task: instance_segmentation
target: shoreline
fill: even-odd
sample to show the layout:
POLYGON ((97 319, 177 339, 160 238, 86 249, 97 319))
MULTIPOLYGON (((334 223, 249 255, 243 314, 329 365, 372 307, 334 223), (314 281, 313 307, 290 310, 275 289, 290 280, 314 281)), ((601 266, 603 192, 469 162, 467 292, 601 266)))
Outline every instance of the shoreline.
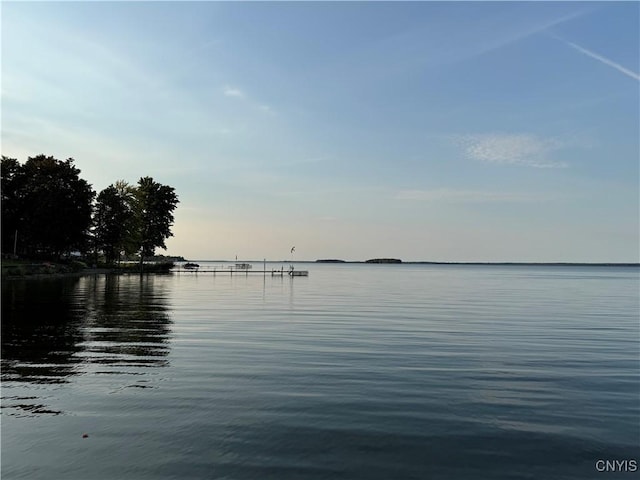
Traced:
MULTIPOLYGON (((341 261, 337 262, 307 261, 294 261, 289 263, 317 264, 378 265, 382 266, 423 265, 450 266, 519 266, 542 267, 607 267, 640 268, 640 263, 566 263, 560 262, 538 263, 516 262, 417 262, 385 263, 370 263, 363 261, 341 261)), ((130 271, 123 271, 116 268, 88 268, 72 272, 35 273, 31 274, 2 274, 0 278, 2 282, 15 280, 68 278, 102 275, 140 275, 140 272, 130 271)), ((171 269, 166 272, 144 272, 143 275, 152 274, 163 274, 172 273, 171 269)), ((253 263, 262 263, 260 262, 250 262, 253 263)))
MULTIPOLYGON (((49 279, 70 278, 87 276, 108 275, 140 275, 140 272, 130 271, 119 271, 118 269, 106 268, 90 268, 72 272, 61 272, 39 273, 16 275, 11 275, 3 274, 1 277, 1 281, 25 280, 34 279, 49 279)), ((143 275, 154 274, 162 274, 171 273, 170 271, 168 272, 143 272, 143 275)))
POLYGON ((63 272, 41 273, 14 275, 3 274, 1 278, 2 281, 18 280, 58 278, 69 278, 87 276, 115 274, 119 274, 118 272, 114 272, 113 269, 105 268, 97 268, 95 269, 85 269, 73 272, 63 272))
MULTIPOLYGON (((83 262, 64 262, 42 261, 24 259, 20 261, 1 261, 1 277, 2 281, 6 280, 35 278, 39 279, 44 278, 69 278, 87 276, 133 274, 140 275, 139 264, 133 263, 124 265, 102 266, 89 266, 83 262)), ((172 262, 151 262, 145 264, 143 274, 152 273, 167 273, 176 265, 172 262)))

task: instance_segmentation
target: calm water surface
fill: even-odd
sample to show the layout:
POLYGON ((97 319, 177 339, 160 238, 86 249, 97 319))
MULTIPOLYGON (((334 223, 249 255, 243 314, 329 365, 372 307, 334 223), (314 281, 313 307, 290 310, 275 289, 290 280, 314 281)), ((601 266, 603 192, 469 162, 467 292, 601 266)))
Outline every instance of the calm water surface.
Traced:
POLYGON ((258 275, 188 274, 3 281, 2 292, 2 479, 452 479, 539 479, 632 478, 639 472, 598 473, 596 460, 640 460, 639 269, 631 267, 532 267, 309 264, 310 276, 293 279, 258 275))

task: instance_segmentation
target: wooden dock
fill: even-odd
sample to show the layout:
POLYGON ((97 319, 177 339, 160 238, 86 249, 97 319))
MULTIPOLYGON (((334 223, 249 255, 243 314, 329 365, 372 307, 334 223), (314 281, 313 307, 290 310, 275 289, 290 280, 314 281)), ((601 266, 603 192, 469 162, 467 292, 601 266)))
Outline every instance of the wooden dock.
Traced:
POLYGON ((187 269, 183 268, 175 268, 171 270, 172 273, 183 274, 211 274, 215 275, 219 274, 226 275, 238 275, 261 274, 264 276, 289 276, 293 277, 302 276, 308 276, 309 272, 305 270, 285 269, 285 268, 266 270, 256 270, 244 268, 240 269, 231 267, 212 267, 206 267, 204 268, 191 268, 187 269))

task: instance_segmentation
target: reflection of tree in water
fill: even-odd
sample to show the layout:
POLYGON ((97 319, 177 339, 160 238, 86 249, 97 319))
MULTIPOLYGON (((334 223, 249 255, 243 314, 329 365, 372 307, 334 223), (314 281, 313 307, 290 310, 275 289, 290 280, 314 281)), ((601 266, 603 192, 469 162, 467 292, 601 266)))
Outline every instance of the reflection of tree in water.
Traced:
POLYGON ((78 302, 74 295, 79 278, 66 278, 64 279, 45 279, 15 280, 2 282, 2 320, 1 324, 2 342, 2 380, 24 381, 39 383, 58 383, 65 382, 67 377, 76 373, 78 361, 73 356, 83 348, 79 344, 82 340, 81 326, 85 316, 84 304, 78 302))
POLYGON ((69 382, 73 375, 94 373, 115 374, 143 374, 140 368, 167 366, 168 342, 171 322, 166 307, 167 292, 162 282, 156 282, 154 275, 142 276, 103 276, 74 278, 10 281, 2 282, 2 377, 6 393, 13 390, 17 395, 3 397, 18 402, 13 404, 3 403, 3 407, 13 407, 29 413, 60 413, 47 410, 29 388, 28 384, 57 384, 69 382), (92 365, 99 364, 102 371, 93 371, 92 365))
POLYGON ((171 321, 167 313, 166 300, 167 293, 161 284, 156 284, 154 275, 140 276, 111 276, 87 279, 87 289, 94 291, 96 295, 88 295, 93 301, 88 307, 90 311, 85 331, 84 356, 87 362, 125 367, 164 366, 168 352, 168 342, 171 321), (96 293, 103 292, 103 296, 96 293))

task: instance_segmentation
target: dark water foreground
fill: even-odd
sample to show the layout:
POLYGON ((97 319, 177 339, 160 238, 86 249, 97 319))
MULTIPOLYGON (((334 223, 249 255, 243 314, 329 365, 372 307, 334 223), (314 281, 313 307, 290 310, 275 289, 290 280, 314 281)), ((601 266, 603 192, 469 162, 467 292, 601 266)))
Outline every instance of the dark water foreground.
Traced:
POLYGON ((107 276, 3 282, 2 292, 2 479, 413 479, 534 479, 637 478, 640 459, 640 336, 637 268, 317 265, 308 278, 191 275, 107 276))

